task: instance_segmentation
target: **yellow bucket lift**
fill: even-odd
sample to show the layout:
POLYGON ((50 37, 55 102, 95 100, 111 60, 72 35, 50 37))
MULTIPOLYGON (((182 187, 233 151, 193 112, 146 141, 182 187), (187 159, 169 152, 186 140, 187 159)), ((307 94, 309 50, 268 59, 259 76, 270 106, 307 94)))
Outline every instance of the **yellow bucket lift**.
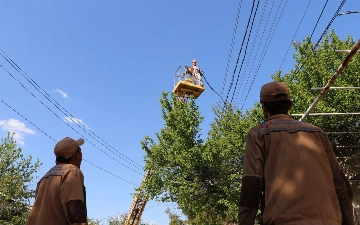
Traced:
MULTIPOLYGON (((187 98, 192 95, 195 99, 199 97, 200 95, 205 89, 202 85, 199 85, 199 83, 194 77, 192 74, 191 68, 187 67, 189 66, 184 66, 184 70, 183 73, 179 74, 175 73, 174 82, 174 87, 173 92, 177 95, 182 98, 187 98)), ((181 68, 180 66, 178 70, 181 68)))

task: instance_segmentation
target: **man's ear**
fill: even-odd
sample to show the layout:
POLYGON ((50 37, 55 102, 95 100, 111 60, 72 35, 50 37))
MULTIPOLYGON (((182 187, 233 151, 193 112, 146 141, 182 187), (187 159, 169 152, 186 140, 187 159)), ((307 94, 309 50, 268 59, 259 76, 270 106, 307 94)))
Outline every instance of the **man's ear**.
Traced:
POLYGON ((269 111, 268 110, 265 104, 263 103, 261 103, 262 110, 265 112, 269 111))
POLYGON ((76 160, 80 159, 79 158, 79 155, 77 151, 76 151, 72 157, 76 160))

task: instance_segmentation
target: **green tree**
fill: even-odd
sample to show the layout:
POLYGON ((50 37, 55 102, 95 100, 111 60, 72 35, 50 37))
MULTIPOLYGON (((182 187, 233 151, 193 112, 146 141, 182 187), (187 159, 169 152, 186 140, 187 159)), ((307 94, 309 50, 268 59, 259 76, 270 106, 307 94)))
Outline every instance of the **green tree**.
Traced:
POLYGON ((143 186, 147 191, 149 198, 155 198, 162 201, 171 201, 176 202, 181 205, 180 207, 188 216, 192 217, 197 209, 189 207, 194 202, 193 198, 197 198, 200 188, 199 183, 194 180, 194 174, 200 174, 203 166, 202 163, 201 153, 204 146, 199 134, 200 128, 200 124, 203 120, 198 109, 193 100, 188 102, 178 101, 175 95, 172 95, 170 101, 167 97, 167 93, 164 93, 160 101, 162 108, 162 115, 165 122, 165 126, 157 135, 157 145, 154 140, 149 137, 145 137, 141 143, 143 148, 147 154, 145 158, 146 169, 151 171, 143 186))
POLYGON ((17 148, 16 142, 13 138, 13 134, 8 133, 7 137, 3 138, 0 144, 0 221, 1 224, 7 224, 11 225, 24 224, 28 216, 30 209, 30 201, 34 196, 34 190, 31 189, 31 184, 33 180, 33 174, 38 171, 41 164, 38 159, 34 164, 32 161, 32 157, 30 154, 26 159, 22 153, 21 148, 17 148))
POLYGON ((168 213, 169 218, 170 222, 169 220, 169 225, 183 225, 187 224, 186 222, 180 219, 180 216, 174 213, 173 214, 169 208, 168 207, 165 211, 167 215, 168 213))
POLYGON ((127 213, 123 213, 123 214, 118 215, 120 216, 115 216, 108 218, 108 224, 111 225, 124 225, 127 215, 127 213))
POLYGON ((102 225, 101 220, 96 219, 88 218, 88 224, 91 225, 101 225, 101 223, 102 225))
POLYGON ((258 124, 262 119, 261 112, 259 106, 242 114, 240 110, 235 108, 229 103, 225 108, 221 106, 213 108, 214 114, 218 115, 211 124, 207 139, 205 145, 205 150, 201 156, 206 160, 205 164, 209 166, 211 172, 207 174, 210 181, 204 180, 203 183, 208 185, 206 194, 209 199, 205 199, 202 203, 202 215, 200 215, 201 220, 208 224, 207 218, 209 213, 218 215, 216 224, 227 223, 232 223, 237 221, 237 207, 241 187, 243 155, 244 153, 247 133, 250 128, 258 124))
MULTIPOLYGON (((125 221, 127 217, 127 213, 122 213, 122 214, 111 217, 108 218, 108 224, 111 225, 124 225, 125 223, 125 221)), ((140 225, 147 225, 149 224, 142 222, 144 221, 140 221, 140 225)))
POLYGON ((150 198, 155 198, 161 201, 172 201, 177 203, 182 211, 188 218, 190 224, 219 224, 236 221, 237 215, 237 205, 241 182, 241 168, 246 134, 249 128, 259 122, 256 115, 258 109, 246 112, 244 116, 230 104, 223 110, 220 106, 214 108, 214 113, 218 116, 212 124, 206 140, 201 139, 200 130, 200 124, 203 120, 199 110, 192 98, 187 102, 178 100, 174 94, 168 100, 168 94, 164 92, 160 101, 162 108, 162 115, 166 125, 156 136, 157 142, 147 136, 142 142, 142 147, 146 152, 146 169, 151 171, 144 186, 150 198))

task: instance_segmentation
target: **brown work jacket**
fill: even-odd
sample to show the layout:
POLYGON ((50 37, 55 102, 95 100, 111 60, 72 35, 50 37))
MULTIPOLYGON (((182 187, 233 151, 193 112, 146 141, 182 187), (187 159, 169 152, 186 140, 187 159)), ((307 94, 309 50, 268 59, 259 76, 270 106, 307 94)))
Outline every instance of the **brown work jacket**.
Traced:
POLYGON ((239 208, 239 219, 240 225, 253 225, 258 208, 262 209, 261 224, 268 225, 277 224, 290 225, 330 225, 353 224, 352 192, 348 181, 341 170, 330 143, 325 133, 319 128, 304 122, 297 121, 285 114, 278 114, 250 130, 247 137, 243 168, 243 176, 239 208))
POLYGON ((87 219, 84 180, 83 174, 79 168, 71 164, 61 164, 53 167, 44 175, 38 183, 36 191, 36 198, 27 221, 25 225, 70 225, 68 224, 84 225, 88 224, 87 219))

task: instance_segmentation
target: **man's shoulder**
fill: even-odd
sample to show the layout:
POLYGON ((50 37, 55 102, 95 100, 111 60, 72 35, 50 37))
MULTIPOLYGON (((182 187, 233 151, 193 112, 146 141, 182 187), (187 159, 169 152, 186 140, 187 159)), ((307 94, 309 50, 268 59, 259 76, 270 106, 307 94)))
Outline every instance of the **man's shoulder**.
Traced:
POLYGON ((283 131, 291 133, 300 132, 298 131, 311 132, 316 132, 320 134, 325 137, 326 137, 326 135, 324 131, 318 127, 306 122, 300 121, 294 119, 289 116, 279 116, 277 117, 272 117, 271 119, 263 121, 259 125, 255 126, 250 129, 249 134, 255 135, 261 138, 263 135, 273 133, 271 132, 283 131))
POLYGON ((75 179, 80 178, 80 179, 83 183, 84 177, 84 176, 82 172, 77 166, 70 164, 62 164, 62 168, 64 172, 64 177, 74 177, 75 179))
POLYGON ((262 122, 257 126, 259 129, 267 129, 273 127, 301 127, 308 128, 312 130, 316 130, 320 131, 322 130, 318 127, 309 123, 304 122, 302 121, 296 120, 288 115, 283 114, 279 114, 274 116, 273 116, 269 119, 262 122))
POLYGON ((82 174, 82 172, 77 166, 70 164, 62 164, 57 166, 61 166, 62 171, 64 171, 64 173, 78 173, 82 174))

